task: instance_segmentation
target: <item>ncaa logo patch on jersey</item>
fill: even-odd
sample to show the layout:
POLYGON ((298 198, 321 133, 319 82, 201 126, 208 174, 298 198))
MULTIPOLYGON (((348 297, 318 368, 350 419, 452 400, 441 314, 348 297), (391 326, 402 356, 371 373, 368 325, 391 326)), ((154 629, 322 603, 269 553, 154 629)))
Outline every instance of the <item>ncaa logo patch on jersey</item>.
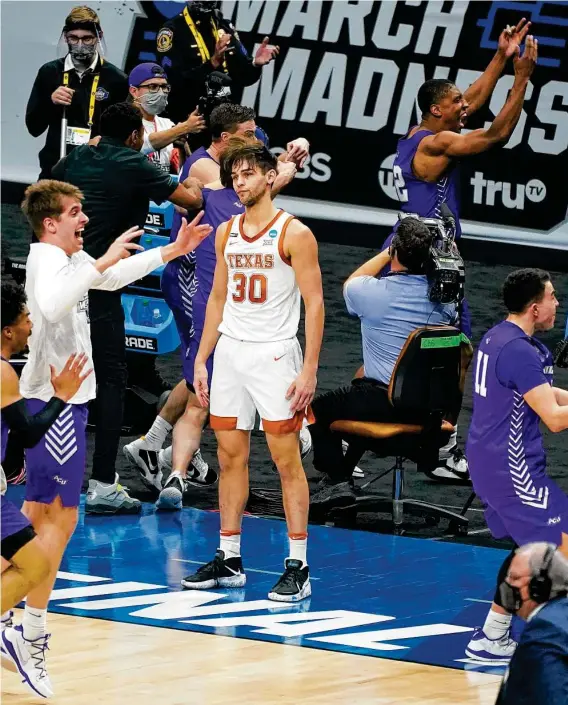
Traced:
POLYGON ((160 30, 157 39, 157 48, 158 52, 165 52, 169 51, 172 46, 173 42, 173 31, 168 28, 164 28, 160 30))
POLYGON ((99 87, 96 92, 95 95, 95 99, 98 101, 106 100, 109 96, 109 92, 105 89, 101 87, 99 87))
POLYGON ((278 234, 278 231, 274 229, 271 229, 268 234, 270 238, 276 238, 278 234))

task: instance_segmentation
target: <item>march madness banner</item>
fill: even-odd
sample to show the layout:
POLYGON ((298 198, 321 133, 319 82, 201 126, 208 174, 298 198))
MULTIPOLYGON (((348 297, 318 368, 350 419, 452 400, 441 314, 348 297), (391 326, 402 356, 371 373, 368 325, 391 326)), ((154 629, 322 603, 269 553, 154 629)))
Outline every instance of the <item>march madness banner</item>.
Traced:
MULTIPOLYGON (((295 136, 304 136, 311 142, 312 158, 286 193, 300 197, 390 210, 398 208, 391 169, 398 138, 419 120, 415 99, 420 85, 431 77, 448 77, 464 90, 483 72, 496 50, 498 37, 503 28, 525 16, 533 22, 532 31, 539 40, 539 60, 528 89, 523 112, 509 143, 484 155, 462 161, 462 218, 470 220, 547 232, 566 219, 568 196, 565 180, 555 175, 567 165, 568 129, 568 93, 567 70, 568 4, 559 2, 419 2, 357 2, 337 1, 247 2, 222 2, 223 14, 232 20, 241 38, 252 54, 265 34, 282 49, 278 59, 263 70, 260 82, 244 90, 240 101, 257 109, 258 121, 270 136, 272 146, 283 146, 295 136)), ((137 18, 127 58, 127 70, 141 60, 159 59, 154 38, 167 17, 180 11, 180 3, 142 2, 147 18, 137 18)), ((469 121, 468 128, 488 126, 505 101, 514 78, 511 62, 497 85, 489 104, 469 121)))

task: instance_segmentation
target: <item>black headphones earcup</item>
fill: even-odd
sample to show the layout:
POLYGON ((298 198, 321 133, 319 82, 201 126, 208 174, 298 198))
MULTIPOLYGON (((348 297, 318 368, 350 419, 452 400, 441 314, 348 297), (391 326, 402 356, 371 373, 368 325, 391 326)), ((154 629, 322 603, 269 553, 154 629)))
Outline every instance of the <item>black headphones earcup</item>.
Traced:
POLYGON ((552 561, 556 549, 549 546, 545 554, 542 567, 538 575, 533 577, 530 582, 528 588, 530 598, 539 604, 547 602, 550 598, 552 590, 552 581, 548 573, 548 569, 552 561))

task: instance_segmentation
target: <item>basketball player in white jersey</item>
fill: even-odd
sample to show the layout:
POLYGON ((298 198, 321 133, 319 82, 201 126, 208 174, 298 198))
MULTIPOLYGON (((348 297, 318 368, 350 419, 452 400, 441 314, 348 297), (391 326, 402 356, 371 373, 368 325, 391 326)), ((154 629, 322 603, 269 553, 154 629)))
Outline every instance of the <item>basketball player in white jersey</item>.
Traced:
POLYGON ((289 540, 289 555, 285 562, 285 571, 268 595, 269 599, 284 602, 295 602, 310 596, 311 590, 306 556, 309 491, 300 456, 298 437, 307 408, 313 399, 324 323, 324 305, 316 239, 310 230, 293 216, 275 207, 271 197, 271 186, 277 175, 275 157, 262 145, 256 143, 235 147, 229 158, 234 189, 245 208, 245 212, 220 225, 216 233, 216 266, 212 291, 208 301, 204 329, 195 363, 194 388, 202 406, 210 405, 210 422, 217 435, 220 468, 219 501, 221 519, 220 546, 213 560, 182 581, 184 587, 190 589, 242 587, 246 581, 240 552, 241 522, 248 496, 248 463, 251 431, 254 427, 256 412, 260 415, 271 455, 280 475, 289 540), (306 343, 305 360, 296 336, 300 317, 300 298, 304 299, 306 343), (206 361, 215 348, 210 397, 206 361))

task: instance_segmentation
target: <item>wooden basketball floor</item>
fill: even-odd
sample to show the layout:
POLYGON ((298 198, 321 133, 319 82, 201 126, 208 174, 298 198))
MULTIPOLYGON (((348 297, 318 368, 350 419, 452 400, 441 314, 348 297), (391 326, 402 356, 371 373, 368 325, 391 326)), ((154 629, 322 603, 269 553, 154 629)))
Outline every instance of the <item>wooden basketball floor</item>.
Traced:
MULTIPOLYGON (((198 564, 211 559, 217 544, 218 514, 188 509, 176 514, 158 514, 147 504, 141 517, 82 517, 65 557, 50 606, 48 625, 52 635, 48 663, 57 705, 127 705, 185 705, 202 702, 211 705, 239 702, 255 705, 317 703, 322 705, 457 704, 494 705, 502 671, 472 664, 463 655, 473 629, 482 622, 490 600, 496 571, 504 556, 499 550, 324 527, 310 527, 309 550, 313 597, 295 606, 269 603, 266 593, 279 576, 286 551, 286 531, 282 521, 245 517, 242 549, 248 580, 245 590, 180 591, 179 580, 198 564)), ((39 702, 12 672, 2 670, 2 702, 11 705, 39 702)), ((18 503, 20 488, 10 488, 9 497, 18 503)))

